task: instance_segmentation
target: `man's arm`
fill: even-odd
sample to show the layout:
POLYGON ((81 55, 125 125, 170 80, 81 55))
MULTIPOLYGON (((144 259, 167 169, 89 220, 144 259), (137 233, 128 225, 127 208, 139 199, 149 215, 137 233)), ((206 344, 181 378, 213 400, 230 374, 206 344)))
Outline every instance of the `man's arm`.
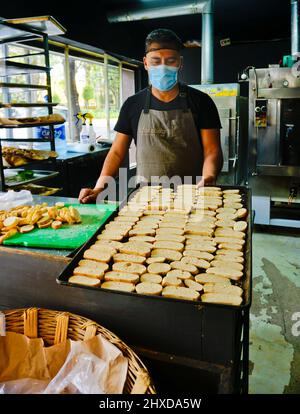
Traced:
POLYGON ((94 189, 85 188, 80 191, 79 198, 80 203, 90 203, 95 201, 99 193, 104 189, 106 182, 107 177, 115 177, 118 173, 120 167, 126 155, 130 145, 131 137, 125 134, 121 133, 117 133, 114 141, 111 148, 106 157, 103 165, 101 173, 95 185, 94 189))
POLYGON ((204 160, 202 174, 202 179, 199 184, 200 186, 205 185, 215 185, 217 177, 221 170, 223 165, 223 158, 221 145, 220 140, 220 129, 202 129, 201 132, 202 141, 204 156, 204 160))

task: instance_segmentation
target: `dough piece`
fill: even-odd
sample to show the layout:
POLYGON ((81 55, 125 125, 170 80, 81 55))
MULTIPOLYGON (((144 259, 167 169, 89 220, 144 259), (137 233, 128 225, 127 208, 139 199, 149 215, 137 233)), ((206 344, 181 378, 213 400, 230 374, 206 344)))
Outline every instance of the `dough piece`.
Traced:
POLYGON ((100 280, 96 278, 94 278, 83 276, 71 276, 68 280, 69 283, 72 283, 87 286, 93 287, 97 287, 100 286, 100 280))
POLYGON ((185 300, 191 300, 195 301, 199 299, 200 295, 198 292, 192 289, 184 287, 171 286, 167 286, 163 289, 162 294, 162 296, 170 298, 173 298, 185 300))
POLYGON ((159 274, 149 273, 144 273, 140 278, 141 282, 146 282, 160 284, 162 281, 162 276, 158 275, 159 274))
POLYGON ((85 251, 83 255, 84 259, 94 260, 95 261, 108 263, 111 259, 112 255, 110 253, 106 252, 102 252, 97 250, 89 249, 85 251))
POLYGON ((190 279, 185 279, 187 280, 184 280, 185 285, 189 288, 194 290, 200 292, 203 290, 203 285, 190 279))
POLYGON ((127 262, 116 262, 118 263, 114 263, 112 266, 113 271, 120 272, 132 273, 140 275, 146 272, 146 267, 143 265, 135 263, 127 262))
POLYGON ((85 276, 93 278, 96 278, 101 280, 103 278, 104 272, 103 270, 95 267, 81 266, 77 267, 76 267, 73 272, 73 275, 78 275, 85 276))
POLYGON ((143 282, 138 284, 137 284, 135 288, 137 293, 139 294, 150 295, 160 295, 162 291, 162 287, 160 284, 148 282, 143 282))
POLYGON ((169 264, 165 263, 153 263, 149 265, 147 269, 148 273, 158 274, 163 275, 167 274, 171 269, 171 267, 169 264))
POLYGON ((242 298, 236 295, 231 295, 220 293, 206 293, 201 296, 201 300, 202 302, 211 303, 216 303, 229 305, 240 306, 242 302, 242 298))
POLYGON ((190 264, 186 264, 180 261, 174 261, 170 263, 172 269, 175 269, 185 271, 195 275, 196 274, 198 273, 198 270, 196 266, 190 264))
POLYGON ((134 292, 135 290, 135 285, 131 283, 118 282, 112 281, 109 281, 102 283, 101 288, 106 289, 119 291, 130 292, 134 292))
POLYGON ((157 257, 157 256, 161 257, 165 257, 167 261, 173 261, 180 260, 182 256, 183 255, 179 252, 174 250, 166 249, 153 249, 151 253, 152 258, 153 257, 157 257))

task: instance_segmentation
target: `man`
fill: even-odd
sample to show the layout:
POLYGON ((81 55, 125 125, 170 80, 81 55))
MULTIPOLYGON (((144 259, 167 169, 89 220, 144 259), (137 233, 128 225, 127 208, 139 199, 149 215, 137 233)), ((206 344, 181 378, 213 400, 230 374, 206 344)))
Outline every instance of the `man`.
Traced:
POLYGON ((181 40, 172 31, 164 29, 156 29, 146 37, 146 52, 143 60, 144 66, 148 73, 150 86, 127 99, 123 105, 115 128, 117 132, 115 140, 106 158, 99 178, 94 189, 82 189, 79 196, 80 203, 93 203, 105 186, 106 178, 116 176, 129 148, 132 137, 136 143, 137 153, 137 175, 144 181, 150 181, 153 176, 157 177, 166 176, 170 178, 176 175, 182 178, 188 176, 194 180, 202 176, 199 185, 214 185, 223 164, 223 160, 220 142, 220 119, 215 105, 209 96, 195 89, 178 83, 178 73, 183 63, 180 51, 183 47, 181 40))

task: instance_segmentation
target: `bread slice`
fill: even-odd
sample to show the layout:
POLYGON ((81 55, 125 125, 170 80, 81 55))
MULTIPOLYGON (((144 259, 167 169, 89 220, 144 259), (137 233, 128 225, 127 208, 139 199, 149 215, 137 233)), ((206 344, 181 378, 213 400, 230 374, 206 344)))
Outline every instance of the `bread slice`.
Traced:
POLYGON ((149 243, 137 241, 129 241, 131 242, 123 243, 122 248, 121 246, 119 250, 121 254, 122 253, 138 255, 146 257, 150 254, 152 247, 153 246, 149 243))
MULTIPOLYGON (((96 245, 101 245, 108 246, 112 247, 117 250, 123 245, 121 242, 112 240, 102 240, 100 239, 95 242, 96 245)), ((98 237, 97 238, 98 240, 98 237)))
POLYGON ((203 285, 199 283, 194 280, 190 279, 186 279, 185 281, 184 279, 184 284, 189 288, 199 292, 203 291, 203 285))
POLYGON ((235 223, 233 228, 234 228, 235 231, 239 231, 244 232, 247 228, 247 222, 245 221, 239 221, 235 223))
POLYGON ((182 280, 178 278, 175 276, 170 275, 166 275, 163 279, 162 281, 162 285, 163 287, 168 286, 183 286, 182 280))
POLYGON ((244 239, 245 237, 245 233, 237 231, 236 231, 229 229, 221 229, 217 228, 215 232, 215 236, 220 237, 229 237, 234 239, 236 238, 240 239, 244 239))
POLYGON ((195 276, 195 281, 201 284, 210 283, 220 283, 225 284, 226 282, 229 286, 231 284, 230 279, 225 277, 212 274, 204 273, 203 274, 199 274, 195 276))
POLYGON ((113 256, 114 263, 115 262, 126 262, 137 263, 141 264, 145 263, 146 259, 144 256, 127 254, 122 253, 118 253, 113 256))
POLYGON ((214 253, 217 249, 212 243, 208 242, 209 243, 201 242, 191 242, 186 245, 185 250, 186 251, 192 250, 193 251, 202 251, 210 253, 214 253))
POLYGON ((246 217, 248 212, 246 208, 241 208, 237 210, 237 216, 238 218, 242 218, 246 217))
POLYGON ((184 244, 182 243, 171 241, 156 241, 153 245, 154 248, 159 249, 168 249, 177 251, 182 252, 184 248, 184 244))
POLYGON ((211 237, 213 235, 213 231, 214 230, 205 228, 201 229, 199 228, 197 229, 186 229, 185 231, 185 235, 187 234, 198 235, 207 236, 211 237))
POLYGON ((182 257, 182 253, 179 252, 174 250, 168 249, 153 249, 151 253, 151 257, 157 257, 155 256, 164 257, 169 261, 173 261, 180 260, 182 257))
POLYGON ((138 227, 140 228, 136 228, 129 231, 129 236, 154 236, 155 234, 155 229, 148 227, 138 227))
POLYGON ((103 231, 98 237, 97 235, 98 240, 108 240, 121 241, 124 237, 124 235, 119 233, 110 232, 106 231, 103 231))
POLYGON ((204 269, 208 269, 210 266, 210 265, 209 261, 203 259, 199 259, 196 257, 184 256, 183 258, 182 256, 181 262, 187 264, 191 264, 197 267, 198 268, 204 269))
POLYGON ((166 261, 166 258, 164 257, 155 256, 153 257, 149 257, 146 261, 147 264, 149 265, 153 263, 162 263, 166 261))
POLYGON ((230 261, 222 260, 222 255, 217 257, 221 257, 220 259, 216 259, 214 260, 210 263, 212 267, 217 267, 232 268, 236 270, 243 271, 244 266, 243 265, 243 264, 232 261, 230 261))
POLYGON ((178 228, 171 228, 167 227, 169 228, 160 228, 156 230, 156 235, 178 235, 182 236, 184 233, 184 229, 178 228))
POLYGON ((173 298, 185 300, 190 300, 195 301, 199 299, 200 295, 198 291, 189 288, 183 287, 171 286, 166 286, 163 290, 162 292, 162 296, 170 298, 173 298))
POLYGON ((238 189, 227 189, 223 190, 223 192, 224 196, 226 194, 239 194, 240 192, 240 190, 238 189))
POLYGON ((238 209, 243 208, 243 204, 242 203, 234 202, 230 201, 229 199, 227 202, 225 198, 224 203, 224 207, 226 207, 238 209))
POLYGON ((107 270, 108 270, 109 266, 108 264, 101 262, 94 261, 94 260, 83 259, 79 261, 78 265, 81 266, 85 267, 94 268, 98 269, 104 272, 107 270))
POLYGON ((243 252, 241 251, 233 250, 223 249, 219 249, 216 251, 216 255, 223 255, 235 257, 239 257, 243 259, 243 252))
POLYGON ((207 293, 222 293, 232 295, 242 296, 243 294, 243 289, 238 286, 230 285, 224 285, 216 283, 217 284, 211 284, 209 283, 204 285, 204 292, 207 293))
POLYGON ((212 254, 205 251, 197 250, 187 249, 183 252, 183 256, 186 257, 194 257, 199 259, 203 259, 209 261, 213 260, 214 256, 212 254))
POLYGON ((233 220, 217 220, 215 224, 217 226, 215 227, 225 228, 229 228, 233 229, 234 225, 235 225, 235 221, 233 220))
POLYGON ((148 273, 158 274, 163 275, 167 274, 171 269, 171 267, 169 264, 165 263, 153 263, 149 265, 147 269, 148 273))
POLYGON ((144 265, 135 263, 127 262, 116 262, 118 263, 114 263, 112 266, 113 271, 119 272, 132 273, 140 275, 146 272, 146 268, 144 265))
POLYGON ((159 224, 159 228, 176 228, 183 229, 185 225, 183 222, 178 222, 174 221, 172 222, 162 222, 159 224))
POLYGON ((180 261, 174 261, 170 263, 172 269, 180 270, 183 271, 188 272, 194 275, 198 273, 198 271, 197 267, 191 264, 186 264, 180 261))
POLYGON ((162 281, 162 276, 157 274, 151 273, 145 273, 139 277, 141 282, 146 282, 160 284, 162 281))
MULTIPOLYGON (((245 258, 236 256, 229 254, 218 254, 220 255, 216 255, 215 258, 216 261, 223 261, 227 263, 243 264, 244 263, 244 259, 245 258)), ((228 251, 231 252, 235 252, 233 251, 228 251)))
POLYGON ((183 236, 171 234, 159 234, 161 235, 156 235, 155 240, 156 241, 168 241, 180 243, 184 243, 185 241, 185 237, 183 236))
POLYGON ((136 223, 139 219, 139 218, 135 216, 118 216, 114 218, 114 222, 118 222, 118 223, 122 222, 126 223, 134 225, 132 224, 136 223))
POLYGON ((215 243, 219 244, 222 243, 231 243, 243 245, 245 244, 245 240, 243 239, 239 239, 235 238, 234 241, 232 238, 228 237, 218 237, 218 236, 214 238, 215 243))
POLYGON ((68 280, 69 283, 72 283, 87 286, 93 287, 97 287, 100 286, 100 281, 99 279, 85 276, 75 275, 76 276, 71 276, 68 280))
POLYGON ((114 281, 128 283, 137 283, 139 280, 139 276, 136 274, 130 272, 116 271, 110 271, 105 273, 104 278, 105 281, 114 281))
POLYGON ((167 273, 167 276, 170 276, 175 277, 182 280, 192 279, 193 278, 190 272, 185 271, 178 269, 173 269, 167 273))
POLYGON ((117 251, 116 249, 112 247, 107 245, 103 245, 95 243, 96 244, 91 245, 89 249, 93 250, 97 250, 97 251, 105 253, 109 253, 109 254, 113 255, 117 253, 117 251))
POLYGON ((235 269, 228 266, 223 266, 221 267, 211 267, 208 269, 207 269, 206 273, 211 274, 217 275, 223 277, 229 278, 233 280, 238 280, 243 276, 243 272, 235 269))
POLYGON ((93 278, 102 279, 104 274, 104 270, 100 269, 96 267, 82 266, 77 266, 73 271, 73 275, 78 275, 85 276, 93 278))
POLYGON ((221 293, 206 293, 201 296, 201 300, 202 302, 211 303, 216 303, 230 305, 238 306, 242 304, 243 299, 240 297, 236 295, 232 295, 221 293))
MULTIPOLYGON (((231 242, 233 243, 221 243, 219 244, 219 248, 222 249, 236 251, 241 251, 243 250, 243 246, 237 243, 231 242)), ((233 240, 234 242, 234 239, 233 240)))
POLYGON ((135 285, 132 283, 128 283, 113 281, 107 281, 103 283, 102 282, 101 288, 111 290, 121 291, 128 292, 134 292, 135 290, 135 285))
POLYGON ((222 207, 218 208, 216 212, 219 214, 223 214, 236 215, 237 217, 237 210, 233 208, 225 207, 222 207))
POLYGON ((112 256, 111 253, 107 252, 102 252, 97 250, 89 249, 85 251, 83 255, 84 259, 95 260, 93 261, 108 263, 111 259, 112 256))
POLYGON ((138 284, 137 284, 135 288, 137 293, 139 294, 150 295, 160 295, 162 291, 162 287, 160 284, 148 282, 143 282, 138 284))

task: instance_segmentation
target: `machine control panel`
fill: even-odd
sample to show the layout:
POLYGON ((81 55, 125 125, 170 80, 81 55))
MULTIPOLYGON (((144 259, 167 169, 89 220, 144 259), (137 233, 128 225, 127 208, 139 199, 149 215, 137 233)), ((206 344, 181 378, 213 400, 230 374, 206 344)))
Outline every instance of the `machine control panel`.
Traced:
POLYGON ((255 122, 255 127, 260 128, 266 128, 267 126, 267 107, 268 103, 266 99, 257 99, 255 102, 255 117, 254 124, 255 122))

